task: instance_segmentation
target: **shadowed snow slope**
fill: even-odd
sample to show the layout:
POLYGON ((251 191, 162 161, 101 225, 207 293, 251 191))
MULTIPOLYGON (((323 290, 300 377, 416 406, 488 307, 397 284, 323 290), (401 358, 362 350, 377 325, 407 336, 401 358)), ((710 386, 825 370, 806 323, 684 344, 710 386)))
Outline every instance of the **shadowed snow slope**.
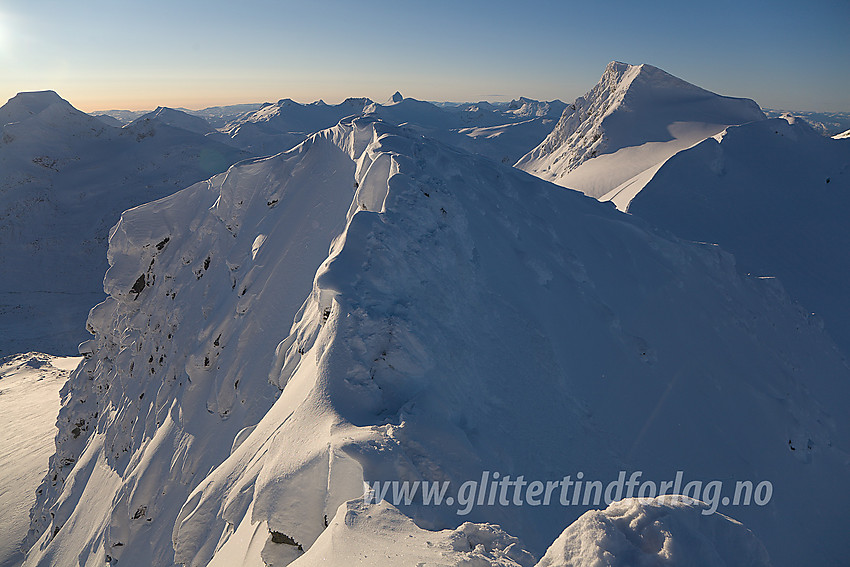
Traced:
POLYGON ((17 94, 0 108, 0 290, 0 354, 38 349, 47 352, 76 354, 76 345, 87 337, 84 331, 85 318, 90 306, 103 298, 102 285, 108 232, 124 210, 174 192, 224 170, 247 154, 194 133, 151 121, 119 129, 79 111, 52 91, 17 94))
POLYGON ((777 276, 793 298, 825 321, 826 327, 846 353, 850 355, 850 297, 847 287, 850 275, 850 233, 847 222, 850 217, 850 140, 836 140, 821 136, 802 120, 777 118, 735 127, 671 158, 632 201, 611 197, 617 205, 687 239, 716 243, 736 256, 739 270, 759 276, 777 276))
POLYGON ((770 567, 771 563, 763 546, 753 534, 740 523, 721 514, 702 515, 709 507, 702 502, 665 497, 650 500, 626 499, 612 504, 605 510, 587 512, 562 533, 536 567, 721 567, 770 567))
MULTIPOLYGON (((282 564, 317 546, 326 550, 325 519, 340 533, 338 510, 349 515, 367 480, 441 480, 456 486, 489 470, 530 479, 557 480, 581 470, 587 479, 615 480, 620 470, 642 470, 645 479, 669 480, 680 469, 692 480, 770 480, 776 488, 769 504, 733 510, 762 540, 778 565, 800 565, 815 547, 826 563, 847 555, 849 545, 843 538, 850 495, 841 489, 848 475, 848 369, 832 342, 775 284, 737 274, 732 257, 717 248, 657 234, 639 220, 577 193, 368 118, 338 124, 285 154, 236 166, 210 181, 125 213, 110 239, 109 299, 88 318, 96 339, 85 348, 88 360, 72 377, 59 422, 93 424, 76 440, 63 425, 34 515, 28 565, 102 565, 107 556, 125 565, 201 565, 236 557, 282 564)), ((453 529, 464 521, 498 524, 538 557, 587 506, 478 506, 462 517, 454 506, 425 506, 415 502, 397 508, 423 529, 453 529)))
POLYGON ((593 197, 599 197, 659 164, 675 153, 723 130, 726 126, 764 119, 764 115, 753 100, 721 96, 686 82, 650 65, 631 65, 613 61, 607 67, 598 85, 566 109, 554 129, 542 143, 518 161, 516 167, 555 183, 579 190, 593 197))

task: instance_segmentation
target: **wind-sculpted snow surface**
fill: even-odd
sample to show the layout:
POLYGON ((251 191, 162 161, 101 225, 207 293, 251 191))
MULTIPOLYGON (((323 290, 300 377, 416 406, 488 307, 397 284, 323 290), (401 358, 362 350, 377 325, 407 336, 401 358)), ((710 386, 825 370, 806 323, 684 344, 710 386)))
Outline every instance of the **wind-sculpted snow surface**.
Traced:
POLYGON ((517 162, 517 167, 554 183, 579 190, 593 197, 599 197, 619 186, 645 183, 640 174, 655 168, 677 152, 721 131, 728 125, 740 124, 766 118, 753 100, 721 96, 686 82, 650 65, 632 65, 613 61, 607 67, 598 84, 584 96, 579 98, 565 110, 558 123, 544 141, 517 162))
MULTIPOLYGON (((827 562, 847 555, 843 534, 850 497, 840 489, 848 474, 848 368, 827 336, 776 285, 737 275, 732 257, 713 246, 679 242, 595 200, 372 119, 356 119, 318 134, 291 152, 246 164, 161 201, 127 212, 112 234, 107 288, 111 298, 89 316, 96 338, 68 387, 55 456, 34 516, 29 565, 100 564, 108 557, 125 565, 287 564, 317 545, 316 558, 341 529, 338 509, 349 515, 366 481, 449 481, 455 488, 489 470, 546 482, 582 472, 586 478, 615 480, 620 470, 641 470, 645 479, 668 480, 680 469, 692 480, 769 480, 775 488, 771 501, 733 510, 763 541, 777 564, 798 565, 814 546, 827 562), (85 430, 75 439, 68 428, 82 419, 85 430)), ((541 556, 567 524, 592 506, 477 506, 462 517, 454 505, 429 506, 415 501, 397 507, 421 529, 450 529, 468 521, 483 533, 505 532, 518 539, 515 549, 541 556)), ((382 508, 374 523, 401 521, 382 508)), ((509 559, 525 566, 527 557, 504 555, 509 559)))

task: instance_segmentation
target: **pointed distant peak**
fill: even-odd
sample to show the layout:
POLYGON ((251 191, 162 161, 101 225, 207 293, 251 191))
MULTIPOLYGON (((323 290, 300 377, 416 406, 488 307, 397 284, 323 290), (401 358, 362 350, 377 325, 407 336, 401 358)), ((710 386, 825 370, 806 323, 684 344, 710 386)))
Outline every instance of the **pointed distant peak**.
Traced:
POLYGON ((285 98, 278 101, 277 106, 281 107, 294 106, 300 106, 300 104, 289 98, 285 98))
POLYGON ((320 107, 327 106, 327 104, 321 99, 320 99, 310 103, 310 106, 320 107))
POLYGON ((404 98, 402 94, 398 91, 397 91, 392 95, 391 100, 394 104, 400 102, 405 99, 404 98))

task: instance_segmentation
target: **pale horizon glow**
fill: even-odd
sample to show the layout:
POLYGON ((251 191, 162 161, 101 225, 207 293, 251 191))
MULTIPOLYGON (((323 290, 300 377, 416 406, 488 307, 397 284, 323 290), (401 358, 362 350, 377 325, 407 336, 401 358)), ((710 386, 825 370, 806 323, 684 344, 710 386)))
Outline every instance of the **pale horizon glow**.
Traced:
POLYGON ((639 3, 615 1, 591 5, 568 2, 539 1, 521 6, 504 0, 433 1, 419 4, 374 0, 356 3, 339 0, 317 0, 310 2, 255 0, 243 3, 152 0, 143 4, 97 0, 69 3, 62 0, 0 0, 0 103, 22 91, 53 90, 81 110, 144 110, 165 106, 195 109, 226 104, 272 102, 285 98, 307 103, 320 99, 330 104, 352 97, 368 97, 382 103, 397 90, 410 97, 436 101, 507 100, 521 96, 570 102, 594 86, 609 60, 652 64, 695 84, 724 95, 752 98, 763 107, 810 111, 850 111, 850 38, 844 28, 850 17, 850 3, 842 0, 751 2, 720 1, 704 5, 676 2, 639 3))

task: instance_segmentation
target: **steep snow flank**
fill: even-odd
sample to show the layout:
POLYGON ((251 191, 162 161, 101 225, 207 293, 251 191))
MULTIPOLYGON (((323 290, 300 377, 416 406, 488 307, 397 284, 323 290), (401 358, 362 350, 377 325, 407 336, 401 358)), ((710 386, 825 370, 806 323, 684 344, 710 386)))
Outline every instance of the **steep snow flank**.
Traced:
POLYGON ((703 511, 710 508, 704 503, 687 499, 662 497, 654 499, 627 499, 611 504, 606 510, 587 512, 562 533, 536 567, 658 567, 667 566, 684 567, 770 567, 769 555, 756 537, 743 525, 721 514, 703 515, 703 511))
POLYGON ((684 238, 716 243, 735 254, 740 270, 759 276, 778 277, 793 298, 824 321, 830 334, 850 355, 850 296, 847 292, 847 283, 850 279, 850 257, 841 251, 850 250, 850 233, 847 229, 847 220, 850 216, 850 141, 829 139, 818 134, 802 120, 778 118, 731 128, 670 159, 631 202, 612 197, 618 205, 684 238))
POLYGON ((118 130, 74 108, 53 92, 21 93, 0 108, 0 270, 0 354, 36 349, 56 353, 76 353, 76 345, 86 338, 84 327, 86 314, 92 305, 101 299, 107 234, 125 209, 169 194, 226 169, 247 154, 189 131, 150 121, 118 130))
POLYGON ((352 198, 355 165, 328 132, 283 155, 249 162, 160 200, 125 212, 110 235, 109 268, 103 284, 110 297, 92 310, 87 325, 96 338, 80 347, 86 358, 64 390, 56 447, 33 514, 28 565, 103 565, 107 557, 127 565, 173 565, 172 532, 177 514, 193 488, 228 455, 239 431, 256 424, 271 406, 280 390, 268 381, 278 342, 285 337, 333 238, 341 232, 352 198))
POLYGON ((129 127, 139 127, 143 128, 158 124, 171 126, 199 134, 204 135, 214 130, 210 124, 202 118, 188 114, 179 110, 163 107, 159 107, 152 112, 143 115, 131 122, 129 127))
POLYGON ((48 467, 48 460, 53 451, 53 442, 56 432, 56 419, 60 406, 59 391, 70 373, 79 364, 80 358, 59 358, 39 353, 29 353, 2 358, 0 364, 0 473, 0 567, 19 566, 25 559, 20 547, 29 527, 29 510, 35 502, 36 490, 48 467))
MULTIPOLYGON (((362 480, 449 480, 455 487, 488 471, 549 481, 580 472, 587 478, 616 479, 619 470, 642 470, 645 478, 668 480, 679 470, 698 480, 722 479, 731 487, 739 479, 770 480, 777 488, 768 507, 737 507, 734 512, 760 536, 778 564, 799 565, 812 547, 835 562, 849 551, 840 534, 849 497, 840 488, 847 475, 849 371, 830 339, 771 282, 737 275, 732 258, 714 246, 685 243, 659 235, 611 207, 476 156, 459 153, 378 122, 359 120, 333 128, 333 135, 356 160, 357 189, 342 237, 337 238, 288 337, 281 337, 271 375, 283 393, 259 423, 236 440, 232 454, 193 490, 173 527, 177 562, 204 566, 218 554, 244 557, 254 545, 271 554, 284 539, 309 550, 342 503, 362 495, 362 480)), ((477 506, 463 521, 498 524, 541 555, 567 522, 578 517, 587 506, 477 506)), ((462 520, 454 506, 423 506, 414 502, 399 509, 424 529, 453 529, 462 520)))
POLYGON ((835 139, 841 139, 850 138, 850 129, 846 131, 841 133, 834 136, 832 137, 835 139))
POLYGON ((554 129, 541 144, 519 160, 515 166, 542 178, 598 197, 668 158, 677 152, 723 130, 726 126, 764 119, 764 114, 752 100, 723 97, 686 82, 650 65, 632 65, 613 61, 608 66, 598 84, 584 96, 579 98, 566 109, 554 129))

